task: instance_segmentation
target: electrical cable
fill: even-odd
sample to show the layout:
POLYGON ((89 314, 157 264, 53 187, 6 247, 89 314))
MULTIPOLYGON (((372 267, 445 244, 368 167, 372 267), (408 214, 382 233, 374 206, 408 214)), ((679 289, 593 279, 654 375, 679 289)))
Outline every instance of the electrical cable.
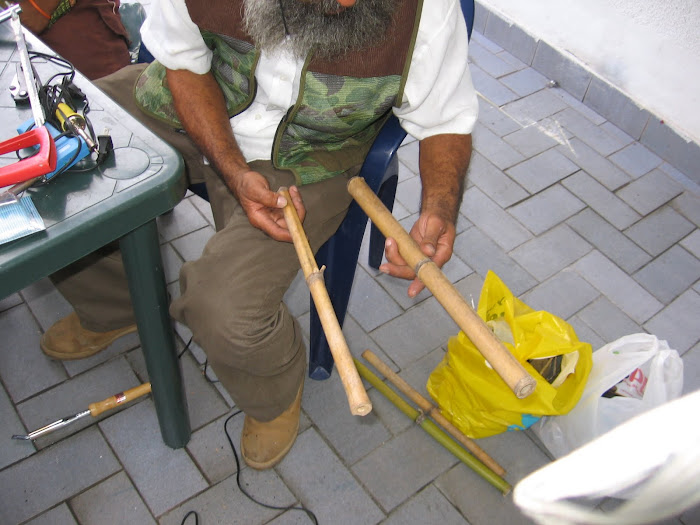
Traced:
MULTIPOLYGON (((239 410, 229 416, 225 421, 223 427, 236 464, 236 482, 241 493, 256 504, 269 509, 286 511, 290 510, 304 512, 311 520, 314 525, 318 525, 318 520, 313 512, 302 505, 297 506, 293 505, 287 506, 275 506, 267 504, 256 499, 243 488, 241 481, 241 467, 238 455, 232 438, 228 429, 228 423, 236 416, 243 412, 239 410)), ((195 525, 199 524, 199 517, 196 511, 191 510, 186 513, 180 525, 185 525, 186 520, 193 515, 195 520, 195 525)), ((193 339, 191 336, 184 348, 178 356, 178 359, 182 357, 189 347, 193 339)), ((208 361, 205 361, 205 367, 203 371, 206 380, 211 383, 219 382, 209 379, 206 375, 206 368, 208 361)))

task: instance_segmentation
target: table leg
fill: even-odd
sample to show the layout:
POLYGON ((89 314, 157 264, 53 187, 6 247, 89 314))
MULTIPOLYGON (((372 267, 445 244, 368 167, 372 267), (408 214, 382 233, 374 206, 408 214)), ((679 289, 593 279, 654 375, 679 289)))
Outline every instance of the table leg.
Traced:
POLYGON ((142 348, 150 380, 152 384, 152 393, 164 442, 172 448, 184 447, 190 438, 191 431, 171 321, 168 311, 168 301, 159 243, 156 221, 152 220, 123 237, 119 242, 127 275, 142 348))

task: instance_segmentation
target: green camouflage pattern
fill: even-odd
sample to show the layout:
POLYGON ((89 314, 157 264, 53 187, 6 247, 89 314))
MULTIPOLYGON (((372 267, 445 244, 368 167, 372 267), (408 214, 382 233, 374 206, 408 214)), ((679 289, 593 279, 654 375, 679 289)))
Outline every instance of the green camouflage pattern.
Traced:
POLYGON ((297 104, 287 115, 278 129, 273 152, 274 163, 277 168, 293 170, 299 184, 314 183, 341 174, 351 167, 363 163, 375 137, 388 117, 400 88, 402 78, 398 75, 369 78, 356 78, 327 75, 306 71, 297 104))
MULTIPOLYGON (((231 117, 241 112, 250 105, 255 93, 254 71, 259 55, 251 44, 208 32, 202 31, 203 40, 213 52, 212 66, 211 70, 225 97, 228 113, 231 117)), ((177 128, 182 128, 174 106, 172 95, 167 85, 165 66, 154 60, 142 73, 136 83, 134 90, 136 102, 145 113, 177 128)))

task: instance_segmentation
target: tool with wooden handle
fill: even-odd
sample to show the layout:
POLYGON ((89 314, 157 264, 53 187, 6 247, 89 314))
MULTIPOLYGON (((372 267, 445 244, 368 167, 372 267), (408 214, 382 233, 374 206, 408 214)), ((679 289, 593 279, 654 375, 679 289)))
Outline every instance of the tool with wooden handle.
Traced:
POLYGON ((351 414, 363 416, 371 412, 372 406, 361 379, 354 364, 353 359, 334 310, 323 279, 323 272, 318 268, 312 251, 287 188, 281 188, 278 192, 285 197, 287 204, 283 211, 305 278, 313 299, 337 369, 347 396, 351 414))
POLYGON ((71 416, 60 419, 46 426, 32 432, 26 435, 13 435, 11 439, 24 440, 32 440, 66 426, 80 419, 89 415, 96 417, 106 411, 138 398, 151 392, 151 384, 148 382, 123 392, 118 393, 102 401, 90 404, 87 410, 78 413, 71 416))
POLYGON ((533 392, 536 386, 536 381, 520 363, 496 337, 486 324, 459 293, 434 262, 421 251, 417 243, 404 229, 361 177, 353 177, 347 185, 350 193, 372 221, 385 236, 395 239, 401 256, 411 266, 418 277, 433 294, 462 331, 466 334, 483 356, 518 398, 525 398, 533 392))

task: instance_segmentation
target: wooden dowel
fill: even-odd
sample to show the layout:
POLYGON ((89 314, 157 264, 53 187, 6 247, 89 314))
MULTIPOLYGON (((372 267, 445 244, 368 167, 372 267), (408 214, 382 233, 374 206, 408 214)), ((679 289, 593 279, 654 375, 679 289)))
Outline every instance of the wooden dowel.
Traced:
POLYGON ((395 239, 400 254, 438 301, 480 352, 492 367, 518 398, 525 398, 533 392, 536 386, 536 381, 524 368, 520 363, 495 336, 485 323, 458 292, 436 264, 422 252, 416 242, 403 228, 361 177, 353 177, 348 184, 349 192, 373 222, 385 236, 395 239))
POLYGON ((92 416, 95 417, 106 411, 125 403, 138 398, 151 392, 151 383, 149 382, 117 394, 99 402, 91 403, 88 407, 92 416))
POLYGON ((493 471, 500 476, 505 475, 505 469, 501 466, 472 440, 466 436, 446 419, 435 406, 431 403, 397 374, 375 354, 371 350, 367 349, 362 353, 362 357, 367 361, 402 393, 406 396, 420 408, 422 412, 433 419, 455 439, 493 471))
POLYGON ((347 396, 351 414, 363 416, 371 412, 372 406, 361 379, 354 364, 352 356, 335 313, 325 285, 322 271, 318 269, 314 256, 287 188, 282 188, 278 191, 286 198, 287 204, 283 211, 300 263, 313 299, 339 375, 347 396))

